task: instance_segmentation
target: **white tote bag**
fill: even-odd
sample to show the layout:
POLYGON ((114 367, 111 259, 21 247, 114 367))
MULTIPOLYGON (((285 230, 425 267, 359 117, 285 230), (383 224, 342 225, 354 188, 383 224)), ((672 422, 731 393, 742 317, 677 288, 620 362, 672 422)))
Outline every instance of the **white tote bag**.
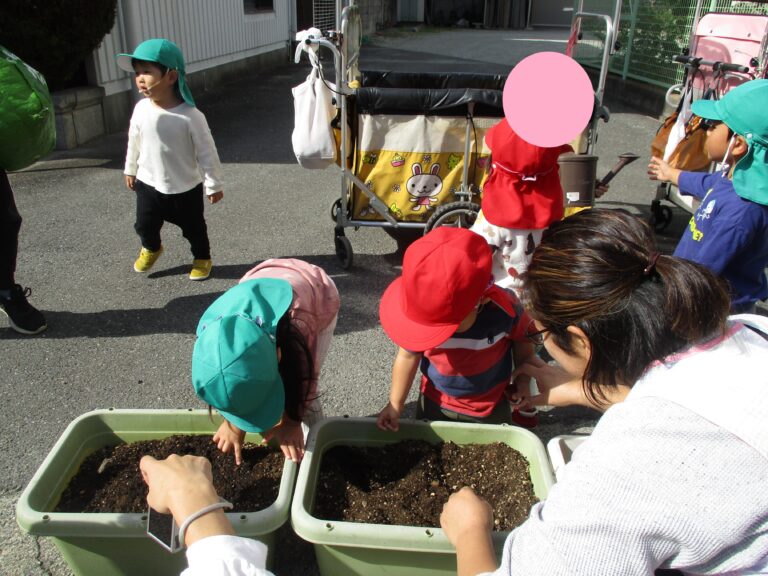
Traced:
POLYGON ((314 67, 305 82, 292 89, 294 101, 294 129, 292 135, 292 146, 298 162, 303 168, 314 169, 322 169, 334 163, 337 155, 336 146, 331 123, 336 114, 336 109, 332 101, 331 89, 324 81, 319 65, 314 67))

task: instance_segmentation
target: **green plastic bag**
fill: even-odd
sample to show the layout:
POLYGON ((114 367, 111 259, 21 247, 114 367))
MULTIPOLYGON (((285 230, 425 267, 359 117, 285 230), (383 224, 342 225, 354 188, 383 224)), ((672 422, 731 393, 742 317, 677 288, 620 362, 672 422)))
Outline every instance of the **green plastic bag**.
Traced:
POLYGON ((0 168, 9 171, 23 169, 46 155, 52 150, 56 140, 54 106, 44 78, 40 73, 26 64, 11 52, 0 46, 0 168))

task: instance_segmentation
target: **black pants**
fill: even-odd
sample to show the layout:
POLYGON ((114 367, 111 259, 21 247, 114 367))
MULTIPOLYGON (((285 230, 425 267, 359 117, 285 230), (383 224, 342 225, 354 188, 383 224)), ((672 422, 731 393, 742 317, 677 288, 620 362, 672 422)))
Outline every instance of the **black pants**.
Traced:
POLYGON ((12 189, 5 170, 0 169, 0 290, 9 290, 15 285, 15 273, 18 249, 18 240, 22 219, 16 206, 12 189))
POLYGON ((470 416, 445 409, 429 399, 420 394, 418 400, 416 417, 419 419, 425 419, 429 420, 495 424, 512 424, 512 414, 510 405, 504 396, 489 415, 483 418, 475 417, 470 416))
POLYGON ((156 252, 161 246, 160 230, 165 222, 169 222, 181 228, 184 237, 189 241, 194 259, 210 259, 210 247, 204 215, 203 183, 186 192, 178 194, 162 194, 154 188, 136 179, 134 187, 136 195, 136 222, 134 227, 141 240, 143 248, 156 252))

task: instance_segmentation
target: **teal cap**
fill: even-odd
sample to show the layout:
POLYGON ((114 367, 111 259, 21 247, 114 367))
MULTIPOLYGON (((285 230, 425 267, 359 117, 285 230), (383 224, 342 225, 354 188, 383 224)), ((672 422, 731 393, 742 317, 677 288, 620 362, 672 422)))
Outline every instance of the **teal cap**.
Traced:
POLYGON ((763 205, 768 205, 768 113, 768 79, 759 79, 746 82, 730 90, 719 100, 699 100, 693 103, 691 112, 703 118, 722 121, 735 133, 743 137, 748 144, 748 151, 735 165, 733 175, 733 183, 736 193, 741 197, 763 205))
POLYGON ((275 336, 277 323, 289 308, 293 298, 293 292, 289 283, 278 279, 264 278, 243 282, 228 290, 210 305, 199 321, 192 359, 192 381, 197 396, 216 409, 230 422, 245 432, 262 432, 271 428, 280 421, 285 406, 285 391, 279 371, 275 336))
POLYGON ((132 59, 158 63, 170 69, 176 70, 178 74, 178 84, 180 93, 184 101, 191 106, 196 106, 186 81, 184 59, 181 51, 177 45, 166 39, 149 39, 138 45, 132 54, 117 54, 117 63, 120 68, 129 72, 134 72, 132 59))

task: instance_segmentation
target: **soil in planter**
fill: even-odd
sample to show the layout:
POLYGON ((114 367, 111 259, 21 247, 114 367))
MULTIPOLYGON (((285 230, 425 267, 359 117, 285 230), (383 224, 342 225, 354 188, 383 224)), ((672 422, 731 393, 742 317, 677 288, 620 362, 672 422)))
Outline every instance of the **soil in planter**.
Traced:
POLYGON ((242 451, 243 461, 239 467, 235 465, 232 453, 224 454, 218 450, 210 435, 174 435, 161 440, 146 440, 102 448, 87 457, 63 493, 55 512, 107 512, 144 513, 147 509, 147 487, 142 478, 138 463, 145 454, 162 460, 172 454, 205 456, 211 462, 214 486, 221 497, 233 503, 233 511, 244 512, 255 512, 266 508, 273 504, 278 495, 285 458, 279 449, 247 443, 242 451))
POLYGON ((335 446, 322 455, 316 493, 314 515, 319 519, 393 525, 439 527, 439 516, 450 494, 467 485, 490 503, 494 512, 494 530, 506 531, 513 529, 526 519, 532 506, 538 499, 534 494, 528 462, 522 454, 503 443, 459 446, 451 442, 433 444, 417 440, 408 440, 380 447, 335 446))

